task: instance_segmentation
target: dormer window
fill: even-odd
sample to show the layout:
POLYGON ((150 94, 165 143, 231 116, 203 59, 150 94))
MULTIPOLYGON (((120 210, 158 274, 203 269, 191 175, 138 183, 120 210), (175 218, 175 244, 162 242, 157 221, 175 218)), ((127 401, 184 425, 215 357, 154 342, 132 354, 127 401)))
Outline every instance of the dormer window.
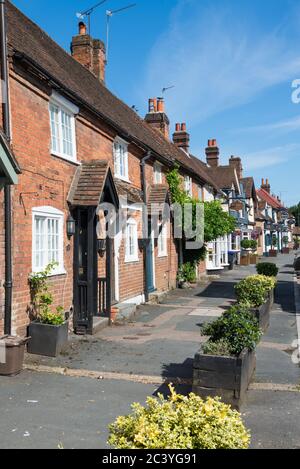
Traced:
POLYGON ((154 184, 161 184, 162 182, 162 167, 160 163, 156 162, 155 161, 153 168, 154 180, 154 184))
POLYGON ((128 143, 123 140, 119 138, 116 138, 113 148, 114 156, 114 173, 115 177, 128 181, 128 143))
POLYGON ((50 99, 49 108, 50 119, 51 139, 51 153, 56 156, 63 158, 72 162, 77 162, 76 147, 75 119, 75 115, 79 113, 79 108, 55 92, 53 92, 50 99))

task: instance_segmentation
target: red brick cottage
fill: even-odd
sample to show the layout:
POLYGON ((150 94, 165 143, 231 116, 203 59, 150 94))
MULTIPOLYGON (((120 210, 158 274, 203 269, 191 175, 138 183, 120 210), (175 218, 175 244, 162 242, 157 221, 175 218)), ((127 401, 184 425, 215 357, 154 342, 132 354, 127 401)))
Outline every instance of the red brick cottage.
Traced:
MULTIPOLYGON (((161 228, 156 239, 150 232, 150 241, 146 240, 142 231, 147 222, 143 218, 142 203, 164 202, 169 200, 165 174, 175 163, 179 163, 186 190, 195 196, 203 198, 205 193, 215 194, 218 189, 201 164, 189 154, 189 137, 185 124, 177 124, 172 143, 169 137, 169 122, 162 99, 149 100, 149 112, 144 120, 105 87, 105 50, 102 41, 91 39, 82 22, 79 26, 79 34, 72 39, 72 57, 54 42, 49 36, 11 4, 7 3, 10 102, 12 134, 11 146, 21 171, 18 182, 12 189, 13 245, 13 284, 12 333, 24 333, 29 320, 30 293, 28 279, 29 273, 41 271, 51 260, 59 264, 50 281, 56 302, 67 311, 74 310, 74 327, 81 331, 93 332, 93 316, 107 312, 105 306, 118 303, 135 304, 143 302, 154 291, 165 291, 175 287, 178 267, 178 244, 172 235, 172 221, 161 228), (109 202, 119 209, 126 210, 126 223, 117 233, 114 239, 102 244, 97 231, 97 207, 100 202, 109 202), (75 236, 68 236, 67 223, 75 220, 75 236)), ((0 279, 3 279, 3 217, 0 212, 0 279)), ((0 310, 3 317, 3 281, 0 285, 0 310)), ((3 195, 0 191, 1 208, 3 195)))

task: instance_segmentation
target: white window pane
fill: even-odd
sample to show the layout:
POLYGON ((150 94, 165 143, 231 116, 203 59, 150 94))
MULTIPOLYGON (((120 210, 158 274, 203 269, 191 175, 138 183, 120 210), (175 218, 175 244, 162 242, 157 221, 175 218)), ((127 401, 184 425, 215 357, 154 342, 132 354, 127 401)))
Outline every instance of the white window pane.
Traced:
POLYGON ((50 111, 51 131, 51 145, 52 151, 58 152, 60 151, 59 132, 59 110, 58 106, 50 105, 50 111))

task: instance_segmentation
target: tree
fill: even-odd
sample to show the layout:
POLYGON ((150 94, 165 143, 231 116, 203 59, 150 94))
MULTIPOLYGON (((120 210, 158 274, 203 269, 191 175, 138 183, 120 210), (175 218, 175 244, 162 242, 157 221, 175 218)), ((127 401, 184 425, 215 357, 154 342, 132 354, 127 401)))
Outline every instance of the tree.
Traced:
POLYGON ((289 213, 293 216, 295 217, 296 221, 296 226, 300 226, 300 201, 298 204, 289 208, 289 213))

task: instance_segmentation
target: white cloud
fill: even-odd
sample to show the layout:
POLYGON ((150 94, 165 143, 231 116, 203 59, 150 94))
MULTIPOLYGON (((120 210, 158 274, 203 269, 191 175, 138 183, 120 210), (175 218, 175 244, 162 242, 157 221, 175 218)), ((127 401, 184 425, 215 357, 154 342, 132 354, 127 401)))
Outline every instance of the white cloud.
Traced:
POLYGON ((300 57, 296 41, 289 43, 282 27, 270 33, 256 33, 246 14, 242 16, 235 13, 235 2, 223 9, 218 2, 211 6, 197 0, 181 0, 173 11, 170 22, 165 31, 158 39, 151 52, 146 67, 144 85, 140 90, 140 97, 144 100, 145 95, 154 97, 163 86, 176 85, 168 96, 168 113, 172 119, 183 121, 187 119, 195 125, 207 118, 222 111, 233 108, 250 101, 266 88, 296 78, 300 72, 300 57))
POLYGON ((285 133, 296 131, 300 130, 300 117, 298 116, 292 118, 281 121, 263 125, 258 126, 254 126, 238 129, 234 129, 234 132, 268 132, 279 131, 285 133))
POLYGON ((266 149, 260 151, 249 153, 243 156, 243 164, 247 171, 262 169, 260 168, 272 167, 291 160, 295 158, 299 159, 300 151, 300 144, 287 144, 284 145, 266 149))

